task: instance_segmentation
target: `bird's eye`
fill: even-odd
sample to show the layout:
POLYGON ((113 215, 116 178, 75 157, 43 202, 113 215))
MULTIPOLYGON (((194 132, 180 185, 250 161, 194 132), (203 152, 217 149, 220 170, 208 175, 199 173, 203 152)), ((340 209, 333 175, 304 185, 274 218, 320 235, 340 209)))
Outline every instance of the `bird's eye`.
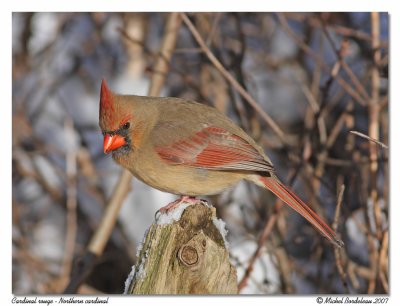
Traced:
POLYGON ((130 128, 130 122, 126 122, 123 126, 123 130, 124 129, 126 130, 130 128))

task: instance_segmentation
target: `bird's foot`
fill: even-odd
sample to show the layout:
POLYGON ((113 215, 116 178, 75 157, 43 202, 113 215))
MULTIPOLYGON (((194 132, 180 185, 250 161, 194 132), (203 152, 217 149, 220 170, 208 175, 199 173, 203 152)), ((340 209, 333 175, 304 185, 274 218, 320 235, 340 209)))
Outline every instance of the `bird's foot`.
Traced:
POLYGON ((184 203, 191 204, 191 205, 196 203, 199 201, 196 197, 186 196, 181 196, 181 197, 174 201, 159 209, 157 213, 159 213, 163 214, 168 213, 173 210, 181 204, 184 203))

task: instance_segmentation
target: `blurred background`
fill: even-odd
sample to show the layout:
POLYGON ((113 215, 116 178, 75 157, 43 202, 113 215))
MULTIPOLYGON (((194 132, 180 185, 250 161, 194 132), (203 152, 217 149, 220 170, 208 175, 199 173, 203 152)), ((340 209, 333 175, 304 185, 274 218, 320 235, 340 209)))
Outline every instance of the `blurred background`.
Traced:
MULTIPOLYGON (((274 228, 261 250, 242 294, 389 293, 388 266, 389 161, 387 148, 349 132, 358 131, 389 145, 388 83, 388 13, 197 13, 188 15, 210 49, 228 71, 255 99, 285 133, 285 145, 256 111, 240 96, 202 52, 185 24, 181 24, 162 95, 187 98, 214 106, 234 120, 260 144, 271 158, 281 179, 331 224, 336 223, 338 232, 345 243, 344 249, 336 254, 331 246, 301 217, 286 207, 281 210, 274 228), (339 214, 334 223, 339 191, 345 186, 339 214)), ((126 94, 146 95, 164 32, 167 13, 12 13, 12 93, 12 200, 13 294, 61 293, 67 284, 74 258, 83 254, 91 237, 99 223, 105 207, 121 172, 110 156, 103 154, 103 140, 98 124, 100 79, 105 78, 113 91, 126 94)), ((125 201, 116 226, 103 256, 78 293, 97 294, 123 293, 125 281, 136 259, 136 249, 159 208, 173 200, 175 196, 155 190, 134 179, 131 191, 125 201)), ((209 198, 227 225, 231 259, 241 281, 259 244, 259 236, 275 209, 276 198, 267 191, 244 182, 220 195, 209 198)))

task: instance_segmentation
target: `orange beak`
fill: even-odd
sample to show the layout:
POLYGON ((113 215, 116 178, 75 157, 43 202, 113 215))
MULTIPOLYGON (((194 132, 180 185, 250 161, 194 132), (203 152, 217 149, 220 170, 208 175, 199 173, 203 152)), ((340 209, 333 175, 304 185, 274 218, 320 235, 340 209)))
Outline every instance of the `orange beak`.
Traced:
POLYGON ((122 146, 126 144, 125 138, 117 134, 113 135, 106 134, 104 137, 103 148, 104 146, 104 153, 107 154, 114 150, 115 150, 122 146))

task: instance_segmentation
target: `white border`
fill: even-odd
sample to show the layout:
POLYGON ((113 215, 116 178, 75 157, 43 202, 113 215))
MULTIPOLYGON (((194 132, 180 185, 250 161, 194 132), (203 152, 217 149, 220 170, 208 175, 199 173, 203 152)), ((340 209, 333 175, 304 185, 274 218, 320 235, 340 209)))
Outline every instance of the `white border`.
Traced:
MULTIPOLYGON (((80 0, 58 1, 37 0, 33 1, 14 0, 10 1, 4 0, 0 11, 1 35, 6 45, 0 48, 1 86, 3 92, 1 104, 1 148, 0 152, 1 172, 1 188, 2 210, 0 223, 3 240, 1 255, 1 289, 0 301, 6 305, 11 303, 12 296, 11 291, 11 167, 11 41, 11 12, 16 11, 162 11, 187 11, 191 12, 208 11, 355 11, 388 11, 390 15, 390 41, 391 47, 390 68, 390 83, 396 85, 391 88, 390 104, 391 130, 391 140, 390 144, 391 156, 395 156, 391 160, 391 203, 390 207, 391 227, 390 238, 398 237, 399 229, 398 223, 394 222, 399 216, 399 201, 396 174, 400 173, 398 158, 399 160, 400 130, 398 117, 400 113, 399 105, 398 74, 400 67, 398 58, 400 53, 399 48, 400 11, 396 10, 396 1, 372 1, 326 1, 322 0, 264 1, 260 0, 246 1, 233 0, 229 1, 215 0, 189 1, 179 1, 175 0, 159 1, 152 0, 142 1, 117 0, 107 1, 84 1, 80 0)), ((135 297, 134 299, 126 297, 110 297, 110 304, 127 305, 154 302, 158 302, 164 305, 188 305, 202 305, 206 302, 214 302, 227 304, 246 303, 261 305, 273 305, 277 303, 283 305, 316 304, 316 296, 300 297, 301 296, 283 297, 279 296, 253 297, 209 297, 185 297, 181 298, 169 297, 135 297)), ((390 239, 390 268, 390 281, 391 295, 388 305, 399 301, 400 292, 397 288, 399 279, 399 249, 397 239, 390 239)))
POLYGON ((220 0, 184 1, 180 0, 158 1, 153 0, 143 1, 134 1, 118 0, 108 1, 104 0, 92 1, 73 0, 65 1, 51 1, 43 0, 27 1, 15 0, 10 3, 12 11, 155 11, 160 12, 183 11, 195 12, 206 11, 267 11, 271 12, 288 11, 390 11, 394 11, 395 6, 394 1, 377 1, 373 0, 355 1, 321 1, 317 0, 287 1, 236 1, 220 0))

